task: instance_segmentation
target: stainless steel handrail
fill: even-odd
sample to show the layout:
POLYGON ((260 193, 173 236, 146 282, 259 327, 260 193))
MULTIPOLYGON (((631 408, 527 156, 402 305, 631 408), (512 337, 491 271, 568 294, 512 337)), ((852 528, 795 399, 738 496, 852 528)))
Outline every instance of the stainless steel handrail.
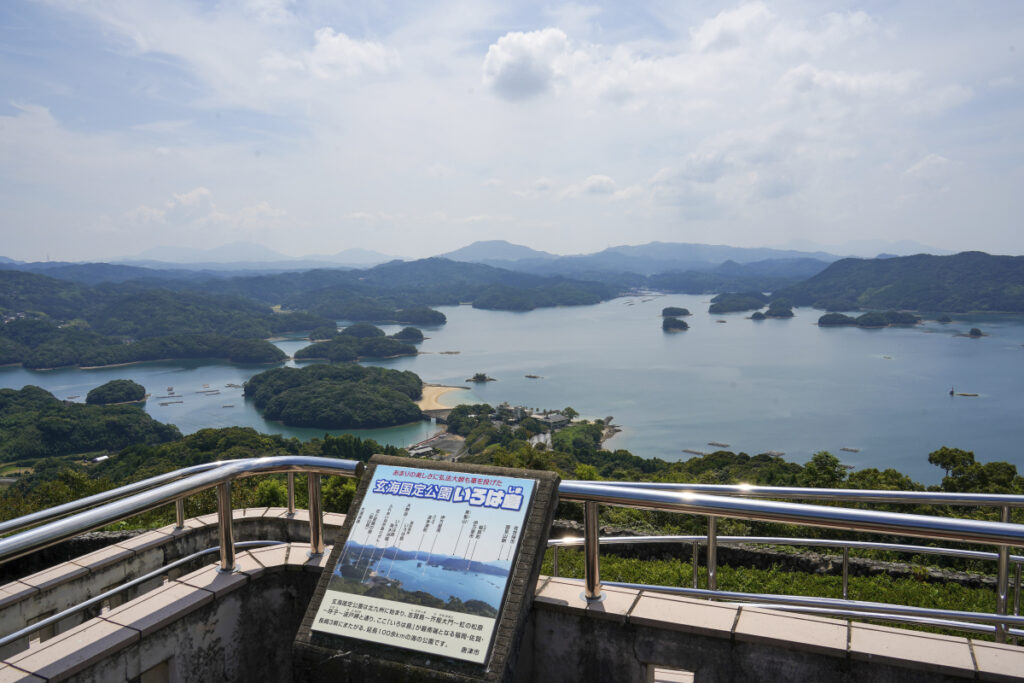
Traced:
POLYGON ((195 474, 226 465, 232 461, 217 461, 179 469, 63 504, 55 506, 6 521, 0 522, 0 535, 4 535, 72 514, 93 507, 159 486, 166 483, 179 480, 195 474))
MULTIPOLYGON (((717 536, 717 543, 724 545, 753 544, 764 545, 784 545, 842 549, 842 598, 847 599, 849 591, 849 549, 882 550, 891 552, 925 554, 998 562, 1001 557, 1000 553, 935 546, 925 546, 865 541, 756 536, 717 536)), ((604 536, 597 539, 600 545, 692 544, 693 548, 692 555, 693 578, 692 588, 698 588, 698 568, 697 545, 709 543, 709 537, 702 535, 657 535, 653 536, 604 536)), ((546 545, 553 549, 553 575, 559 576, 558 548, 584 546, 586 537, 563 537, 549 540, 546 545)), ((1024 555, 1009 555, 1008 560, 1015 565, 1014 598, 1014 615, 1019 613, 1021 587, 1020 580, 1021 566, 1024 562, 1024 555)))
POLYGON ((968 519, 940 517, 850 508, 824 506, 765 500, 751 500, 683 491, 675 492, 573 481, 559 484, 560 500, 571 502, 594 502, 600 504, 761 521, 779 522, 854 531, 895 534, 935 539, 998 545, 1024 545, 1024 525, 968 519))
MULTIPOLYGON (((73 516, 48 523, 0 540, 0 563, 31 553, 81 534, 136 515, 215 486, 219 486, 218 507, 222 570, 230 571, 234 569, 231 525, 230 484, 234 479, 280 472, 298 472, 358 477, 364 466, 362 462, 307 456, 275 456, 264 458, 227 461, 219 466, 79 513, 73 516)), ((311 540, 316 538, 316 544, 310 547, 314 553, 323 551, 322 516, 310 514, 311 540)), ((315 493, 311 484, 310 493, 315 493)))
MULTIPOLYGON (((1010 624, 1017 624, 1017 618, 1006 618, 1009 546, 1024 546, 1024 525, 1008 523, 1010 508, 1024 504, 1024 497, 979 494, 923 495, 910 500, 904 497, 918 492, 865 492, 861 496, 852 491, 761 487, 714 487, 711 494, 707 486, 565 481, 558 486, 561 500, 584 503, 585 598, 595 600, 601 597, 599 557, 598 505, 609 505, 695 514, 709 516, 708 550, 709 586, 714 589, 715 553, 718 541, 715 524, 718 517, 727 517, 995 545, 999 570, 995 622, 997 639, 1004 639, 1010 624), (1002 522, 939 517, 768 500, 752 500, 748 498, 829 498, 833 500, 898 503, 934 503, 954 505, 999 505, 1002 522), (720 495, 728 492, 740 497, 720 495)), ((206 466, 178 477, 168 472, 171 481, 37 527, 0 540, 0 564, 83 533, 175 501, 180 524, 184 497, 218 486, 218 514, 222 571, 234 570, 234 549, 230 489, 234 479, 278 472, 360 476, 363 465, 359 462, 307 456, 278 456, 258 459, 232 460, 206 466)), ((324 552, 319 477, 309 476, 311 554, 324 552)), ((126 487, 102 494, 113 497, 126 487)), ((725 593, 711 590, 712 596, 723 597, 725 593)))
MULTIPOLYGON (((965 519, 932 517, 912 514, 825 506, 767 500, 755 500, 697 493, 690 490, 673 491, 590 482, 572 481, 559 484, 561 500, 584 503, 584 597, 588 600, 601 600, 597 514, 598 504, 706 515, 709 521, 707 550, 708 585, 713 591, 716 587, 716 521, 719 516, 756 521, 779 522, 852 531, 893 534, 934 539, 995 545, 999 556, 997 562, 996 614, 1007 615, 1009 591, 1009 546, 1024 546, 1024 525, 1009 523, 1009 506, 1001 507, 1001 522, 965 519)), ((1008 627, 1005 621, 998 624, 996 641, 1005 642, 1008 627)))
POLYGON ((725 495, 737 497, 783 499, 826 500, 840 502, 865 502, 895 504, 922 505, 926 504, 979 507, 1006 507, 1019 508, 1024 507, 1024 496, 1009 494, 970 493, 948 492, 815 488, 805 487, 779 487, 743 484, 729 485, 657 482, 566 480, 562 484, 599 484, 605 486, 725 495))
MULTIPOLYGON (((998 553, 963 549, 863 541, 784 537, 748 536, 717 536, 718 543, 728 545, 742 544, 783 545, 880 550, 908 553, 930 554, 978 560, 996 561, 999 557, 998 553)), ((603 536, 599 538, 600 545, 616 545, 674 543, 707 543, 706 535, 662 535, 660 536, 603 536)), ((548 540, 548 547, 572 547, 584 545, 585 537, 564 537, 548 540)), ((1024 555, 1011 555, 1009 559, 1014 563, 1024 563, 1024 555)))

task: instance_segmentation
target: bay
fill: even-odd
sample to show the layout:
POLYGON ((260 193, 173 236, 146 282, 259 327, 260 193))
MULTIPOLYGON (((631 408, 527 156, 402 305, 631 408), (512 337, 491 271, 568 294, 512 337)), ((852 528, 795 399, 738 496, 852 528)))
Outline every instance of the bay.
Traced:
MULTIPOLYGON (((672 295, 622 298, 592 306, 543 309, 522 313, 477 310, 467 306, 442 307, 449 324, 426 329, 419 356, 384 360, 371 364, 417 372, 424 381, 470 387, 464 379, 483 371, 497 380, 445 395, 442 402, 507 402, 537 408, 572 407, 588 418, 611 416, 624 430, 605 444, 642 456, 676 460, 692 457, 682 450, 714 451, 711 441, 729 444, 729 450, 756 453, 779 450, 791 461, 804 462, 816 451, 829 450, 853 467, 893 467, 925 483, 937 483, 943 472, 927 462, 927 454, 943 445, 973 450, 980 461, 1006 460, 1023 468, 1018 425, 1024 410, 1024 317, 998 314, 957 316, 951 325, 928 322, 914 327, 874 329, 816 327, 821 311, 798 307, 794 319, 751 321, 748 313, 710 315, 707 296, 672 295), (660 313, 663 306, 682 306, 692 311, 687 332, 662 333, 660 313), (979 327, 988 335, 975 340, 964 336, 971 327, 979 327), (978 393, 978 397, 950 397, 954 385, 957 392, 978 393)), ((241 366, 224 363, 175 361, 90 370, 30 371, 14 367, 0 368, 0 386, 16 388, 34 383, 62 398, 77 394, 82 401, 89 389, 115 378, 135 379, 153 395, 145 409, 157 419, 178 425, 186 434, 204 427, 239 425, 304 438, 322 435, 325 430, 291 428, 264 420, 235 387, 268 366, 241 366), (159 405, 168 385, 184 396, 182 404, 159 405), (219 394, 195 393, 218 388, 219 394)), ((426 422, 388 429, 352 432, 402 447, 430 436, 437 428, 426 422)), ((290 354, 307 343, 295 337, 275 342, 290 354)), ((400 327, 383 326, 389 334, 400 327)))

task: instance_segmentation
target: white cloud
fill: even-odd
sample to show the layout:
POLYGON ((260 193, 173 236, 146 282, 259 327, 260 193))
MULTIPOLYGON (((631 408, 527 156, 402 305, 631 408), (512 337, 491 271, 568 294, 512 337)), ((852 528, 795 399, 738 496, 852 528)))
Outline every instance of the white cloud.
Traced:
POLYGON ((588 196, 605 197, 614 194, 616 190, 616 183, 612 178, 606 175, 591 175, 580 183, 571 185, 564 190, 561 195, 562 197, 575 198, 588 196))
POLYGON ((772 13, 764 3, 757 2, 744 5, 734 10, 724 11, 702 23, 700 27, 691 32, 694 49, 700 52, 711 50, 723 50, 737 47, 747 40, 765 32, 772 18, 772 13))
POLYGON ((483 63, 483 81, 486 86, 493 89, 500 97, 513 101, 531 98, 553 89, 558 80, 567 76, 572 57, 567 36, 562 30, 555 28, 546 28, 540 31, 507 33, 489 47, 483 63))

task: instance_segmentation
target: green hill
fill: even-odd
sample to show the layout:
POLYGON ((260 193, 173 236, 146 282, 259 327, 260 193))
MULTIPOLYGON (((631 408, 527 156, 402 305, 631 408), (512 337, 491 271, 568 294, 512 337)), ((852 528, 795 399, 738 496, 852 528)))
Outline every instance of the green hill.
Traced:
POLYGON ((1024 312, 1024 256, 995 256, 980 252, 964 252, 948 256, 919 255, 884 259, 845 259, 832 264, 822 272, 801 283, 776 293, 791 300, 795 305, 837 310, 872 309, 921 310, 937 312, 988 311, 1024 312))

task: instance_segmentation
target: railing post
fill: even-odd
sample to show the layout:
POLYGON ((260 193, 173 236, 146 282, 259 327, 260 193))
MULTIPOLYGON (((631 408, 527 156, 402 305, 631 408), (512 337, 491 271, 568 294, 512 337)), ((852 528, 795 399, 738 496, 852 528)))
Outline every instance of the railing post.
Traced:
POLYGON ((843 551, 842 580, 842 597, 844 600, 848 599, 849 564, 849 548, 844 546, 843 551))
POLYGON ((558 546, 553 546, 553 559, 552 572, 553 576, 557 577, 559 576, 558 557, 558 546))
POLYGON ((699 546, 698 541, 694 540, 692 543, 692 572, 693 588, 695 589, 699 588, 699 559, 698 555, 699 551, 699 546))
POLYGON ((310 556, 317 556, 322 554, 325 548, 323 537, 323 522, 321 500, 321 479, 318 473, 311 472, 307 475, 308 485, 308 494, 309 502, 308 507, 310 531, 310 556))
MULTIPOLYGON (((1021 579, 1021 564, 1015 561, 1014 597, 1014 607, 1013 612, 1014 616, 1019 616, 1020 612, 1021 579)), ((1014 636, 1014 644, 1018 644, 1018 638, 1014 636)))
POLYGON ((178 498, 175 502, 176 521, 175 526, 176 529, 183 529, 184 527, 185 514, 184 505, 184 498, 178 498))
POLYGON ((287 497, 288 515, 292 517, 295 513, 295 476, 294 472, 289 472, 287 475, 287 497))
POLYGON ((598 502, 588 501, 584 503, 584 517, 585 591, 583 597, 589 602, 603 600, 600 581, 599 556, 599 545, 598 502))
POLYGON ((233 514, 231 499, 232 485, 230 479, 218 485, 218 520, 221 564, 220 571, 225 572, 231 572, 235 570, 235 553, 232 524, 233 514))
MULTIPOLYGON (((996 613, 1004 617, 1007 613, 1008 600, 1009 564, 1009 545, 998 545, 997 601, 996 606, 996 613)), ((997 625, 995 636, 996 642, 1005 643, 1008 629, 1006 622, 1002 622, 997 625)), ((1003 506, 1001 510, 1000 521, 1004 523, 1010 523, 1010 506, 1003 506)))
POLYGON ((717 584, 717 517, 709 516, 708 527, 707 561, 708 573, 708 589, 713 591, 718 589, 717 584))

